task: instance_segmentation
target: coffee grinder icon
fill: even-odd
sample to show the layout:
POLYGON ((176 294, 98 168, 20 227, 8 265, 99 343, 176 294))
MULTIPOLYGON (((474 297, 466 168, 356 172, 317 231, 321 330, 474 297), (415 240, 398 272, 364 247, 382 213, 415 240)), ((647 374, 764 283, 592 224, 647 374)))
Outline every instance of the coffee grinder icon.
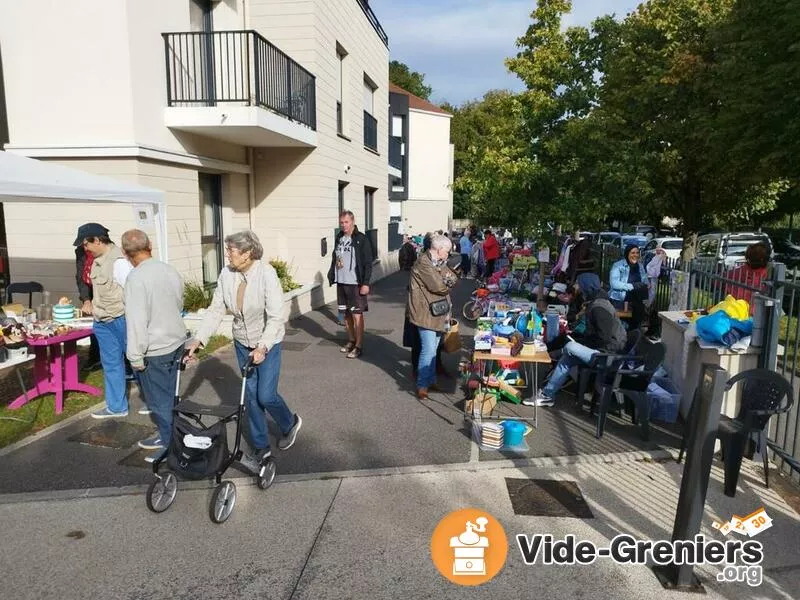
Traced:
POLYGON ((477 525, 470 521, 466 521, 466 531, 457 536, 451 537, 450 546, 454 551, 453 575, 486 575, 485 553, 490 544, 487 537, 480 536, 477 534, 485 532, 488 519, 482 516, 476 519, 477 525))

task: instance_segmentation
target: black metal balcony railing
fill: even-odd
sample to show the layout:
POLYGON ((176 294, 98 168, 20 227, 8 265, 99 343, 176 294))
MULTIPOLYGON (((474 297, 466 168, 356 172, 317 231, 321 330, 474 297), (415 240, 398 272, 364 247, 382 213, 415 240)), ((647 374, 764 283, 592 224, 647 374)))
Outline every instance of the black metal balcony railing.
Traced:
POLYGON ((402 142, 403 143, 401 138, 393 136, 389 138, 389 165, 402 171, 403 167, 402 142))
POLYGON ((381 40, 388 48, 388 36, 382 27, 375 14, 369 5, 369 0, 356 0, 359 4, 381 40))
POLYGON ((364 113, 364 146, 377 152, 378 145, 377 144, 378 137, 377 132, 377 120, 370 113, 365 110, 364 113))
POLYGON ((343 123, 342 104, 339 100, 336 103, 336 113, 337 133, 342 136, 343 133, 343 123))
POLYGON ((218 104, 238 104, 262 107, 316 130, 315 76, 301 66, 255 31, 182 32, 164 33, 168 106, 214 106, 218 104))

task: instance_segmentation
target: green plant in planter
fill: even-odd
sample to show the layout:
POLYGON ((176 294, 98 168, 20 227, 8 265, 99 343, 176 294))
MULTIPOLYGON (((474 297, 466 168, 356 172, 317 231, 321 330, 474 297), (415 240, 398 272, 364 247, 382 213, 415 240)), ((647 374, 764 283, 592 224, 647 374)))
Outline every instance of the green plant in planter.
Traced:
POLYGON ((188 312, 196 312, 201 309, 207 308, 210 304, 212 299, 212 293, 204 285, 195 281, 186 281, 184 287, 184 310, 188 312))
POLYGON ((271 266, 275 269, 280 281, 284 293, 303 287, 293 279, 290 266, 287 262, 280 259, 274 259, 269 261, 271 266))

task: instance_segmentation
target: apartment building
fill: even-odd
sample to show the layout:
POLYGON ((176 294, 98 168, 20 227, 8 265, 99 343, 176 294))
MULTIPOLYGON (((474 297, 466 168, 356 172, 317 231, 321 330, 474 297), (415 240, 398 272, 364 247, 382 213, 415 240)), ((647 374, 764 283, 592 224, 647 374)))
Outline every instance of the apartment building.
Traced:
MULTIPOLYGON (((8 151, 163 190, 166 198, 169 260, 189 280, 213 284, 223 264, 223 236, 245 228, 254 229, 264 243, 266 257, 284 259, 293 265, 296 281, 316 290, 304 300, 303 310, 335 299, 325 280, 341 209, 353 210, 357 225, 375 242, 376 274, 381 277, 397 267, 388 250, 388 38, 366 0, 25 0, 0 0, 0 53, 6 114, 8 151)), ((130 207, 46 204, 40 203, 5 205, 4 220, 13 281, 36 280, 56 294, 75 292, 73 240, 78 225, 89 220, 105 223, 114 238, 135 224, 130 207)))
POLYGON ((441 229, 448 230, 452 221, 453 201, 452 189, 454 162, 454 147, 450 141, 450 121, 453 116, 439 107, 391 83, 389 89, 389 163, 390 245, 393 241, 395 231, 415 235, 441 229))

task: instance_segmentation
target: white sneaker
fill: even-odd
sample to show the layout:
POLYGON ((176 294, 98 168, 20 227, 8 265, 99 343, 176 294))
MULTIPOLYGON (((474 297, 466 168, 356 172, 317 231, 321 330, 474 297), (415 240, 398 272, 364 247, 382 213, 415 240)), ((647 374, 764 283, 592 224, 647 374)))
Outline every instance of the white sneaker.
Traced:
POLYGON ((152 412, 149 408, 145 407, 141 407, 143 408, 138 409, 137 414, 140 415, 150 415, 152 412))
POLYGON ((554 399, 549 397, 544 394, 542 390, 539 390, 534 398, 523 400, 523 404, 529 406, 535 406, 550 407, 554 405, 554 399))

